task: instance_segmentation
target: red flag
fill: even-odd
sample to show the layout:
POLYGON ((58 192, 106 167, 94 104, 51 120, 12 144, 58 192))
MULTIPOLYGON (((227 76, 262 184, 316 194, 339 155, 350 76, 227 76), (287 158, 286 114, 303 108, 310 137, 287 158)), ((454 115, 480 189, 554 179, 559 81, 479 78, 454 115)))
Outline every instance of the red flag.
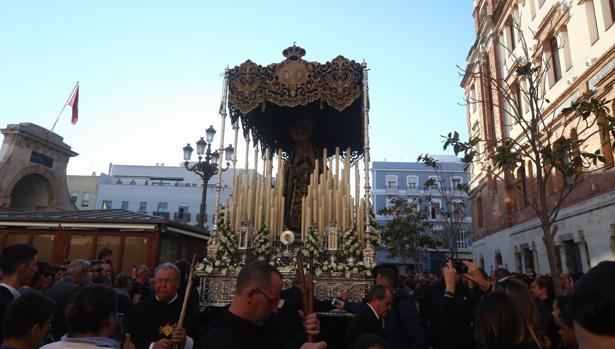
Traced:
POLYGON ((77 84, 77 87, 74 93, 71 97, 68 103, 68 105, 72 107, 72 111, 71 122, 73 125, 77 123, 78 119, 78 112, 79 92, 79 87, 77 84))

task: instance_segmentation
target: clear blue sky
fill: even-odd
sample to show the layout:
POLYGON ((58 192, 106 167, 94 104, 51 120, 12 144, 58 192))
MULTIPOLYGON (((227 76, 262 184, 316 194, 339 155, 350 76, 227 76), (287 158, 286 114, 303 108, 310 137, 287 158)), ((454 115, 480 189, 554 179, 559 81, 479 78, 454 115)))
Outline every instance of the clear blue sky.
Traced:
POLYGON ((211 123, 219 130, 218 110, 222 80, 220 75, 227 65, 234 66, 248 59, 262 65, 283 61, 281 51, 295 41, 308 51, 304 59, 325 62, 340 54, 358 61, 366 60, 370 68, 371 132, 372 160, 415 161, 420 152, 442 153, 440 135, 454 129, 466 132, 466 117, 457 65, 464 66, 467 52, 474 40, 471 0, 417 1, 238 1, 23 1, 4 1, 0 17, 0 127, 12 123, 33 122, 49 129, 77 79, 81 82, 79 122, 73 127, 68 109, 61 118, 55 131, 80 155, 69 162, 68 174, 89 174, 93 171, 106 173, 109 163, 153 165, 158 162, 176 166, 182 159, 181 148, 188 142, 194 143, 211 123))

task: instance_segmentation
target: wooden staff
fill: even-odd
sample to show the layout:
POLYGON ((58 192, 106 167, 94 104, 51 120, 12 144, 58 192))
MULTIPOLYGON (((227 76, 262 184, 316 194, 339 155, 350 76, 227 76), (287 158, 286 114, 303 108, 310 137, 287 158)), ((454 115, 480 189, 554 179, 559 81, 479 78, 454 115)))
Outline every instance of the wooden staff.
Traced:
MULTIPOLYGON (((302 256, 298 254, 297 259, 297 266, 298 276, 301 287, 301 291, 304 308, 304 312, 305 316, 313 313, 313 279, 311 274, 305 275, 304 270, 302 256)), ((314 339, 312 335, 308 335, 308 342, 313 343, 314 339)))
MULTIPOLYGON (((183 327, 183 323, 185 318, 187 305, 189 300, 190 292, 192 286, 192 282, 194 266, 195 262, 196 254, 194 254, 191 262, 190 269, 187 286, 185 292, 182 307, 177 325, 177 327, 183 327)), ((172 349, 180 349, 180 344, 174 344, 172 349)))

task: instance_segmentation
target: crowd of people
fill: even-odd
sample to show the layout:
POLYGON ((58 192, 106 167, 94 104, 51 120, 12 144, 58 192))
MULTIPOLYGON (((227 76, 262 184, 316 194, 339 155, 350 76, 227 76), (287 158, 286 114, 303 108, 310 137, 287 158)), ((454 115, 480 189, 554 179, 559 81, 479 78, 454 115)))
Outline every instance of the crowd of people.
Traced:
MULTIPOLYGON (((112 251, 104 248, 96 261, 77 259, 56 267, 36 259, 38 250, 29 245, 19 244, 6 247, 0 253, 2 280, 0 284, 0 349, 120 348, 125 349, 189 349, 282 348, 321 349, 328 345, 317 313, 305 314, 303 310, 302 283, 295 279, 290 288, 283 289, 283 275, 266 261, 247 262, 237 275, 233 301, 226 307, 200 309, 199 295, 194 288, 188 289, 189 264, 185 261, 161 264, 152 271, 145 265, 134 266, 131 275, 116 274, 111 261, 112 251)), ((376 268, 375 282, 362 302, 351 302, 346 291, 333 300, 314 300, 314 311, 341 312, 354 314, 338 335, 343 336, 343 347, 348 349, 449 348, 523 349, 570 348, 615 348, 615 262, 604 261, 582 276, 563 275, 561 294, 555 294, 550 276, 537 276, 531 269, 524 274, 515 274, 502 267, 488 275, 471 261, 449 261, 438 274, 418 274, 401 278, 394 269, 376 268)))

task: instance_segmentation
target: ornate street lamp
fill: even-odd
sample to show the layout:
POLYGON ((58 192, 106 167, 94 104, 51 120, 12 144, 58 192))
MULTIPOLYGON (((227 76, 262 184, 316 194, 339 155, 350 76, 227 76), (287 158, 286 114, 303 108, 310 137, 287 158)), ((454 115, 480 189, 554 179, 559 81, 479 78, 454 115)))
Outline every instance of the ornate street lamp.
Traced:
POLYGON ((224 153, 226 161, 226 168, 219 169, 218 162, 220 158, 218 151, 211 152, 211 146, 216 132, 212 125, 206 131, 205 140, 202 136, 196 143, 198 162, 190 164, 190 158, 194 150, 189 143, 183 148, 184 158, 184 166, 187 170, 195 173, 200 176, 203 182, 203 186, 200 210, 198 221, 198 227, 204 228, 204 221, 206 205, 207 186, 210 179, 220 171, 224 172, 229 169, 230 163, 234 150, 231 144, 224 149, 224 153))

